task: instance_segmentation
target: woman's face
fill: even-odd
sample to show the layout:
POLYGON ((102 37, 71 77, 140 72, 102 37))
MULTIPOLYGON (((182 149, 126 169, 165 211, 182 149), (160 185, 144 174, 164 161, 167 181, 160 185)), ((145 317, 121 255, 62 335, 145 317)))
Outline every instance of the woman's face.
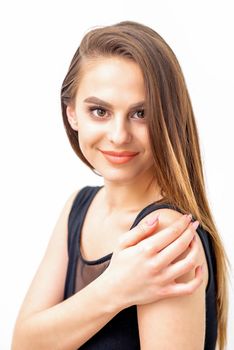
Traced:
POLYGON ((128 183, 132 181, 152 179, 153 169, 153 158, 151 153, 147 128, 147 113, 144 113, 144 106, 145 96, 143 76, 139 67, 136 63, 127 59, 116 57, 109 58, 98 58, 94 60, 86 62, 76 96, 74 106, 67 106, 67 113, 69 122, 72 128, 78 131, 79 144, 83 154, 92 166, 108 181, 112 181, 124 183, 128 183))

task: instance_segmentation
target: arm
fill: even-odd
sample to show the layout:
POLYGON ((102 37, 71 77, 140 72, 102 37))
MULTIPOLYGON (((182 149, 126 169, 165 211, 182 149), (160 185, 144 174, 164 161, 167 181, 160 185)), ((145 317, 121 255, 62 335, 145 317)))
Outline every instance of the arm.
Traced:
POLYGON ((21 308, 15 327, 13 338, 12 349, 14 350, 41 349, 60 349, 67 350, 74 349, 81 345, 107 323, 119 310, 111 305, 111 298, 108 297, 110 292, 104 280, 105 274, 96 280, 81 291, 65 301, 63 301, 64 286, 68 259, 67 252, 67 220, 73 200, 76 194, 75 192, 68 200, 59 218, 49 243, 44 257, 32 282, 21 308))
MULTIPOLYGON (((179 296, 161 300, 147 305, 139 305, 137 308, 141 350, 149 350, 153 349, 162 350, 182 350, 187 349, 196 350, 200 350, 204 349, 205 326, 205 291, 208 278, 208 271, 203 246, 197 233, 196 238, 200 247, 198 258, 195 266, 203 264, 203 281, 197 290, 189 295, 179 296)), ((162 209, 160 212, 160 226, 159 230, 169 225, 180 217, 181 213, 168 209, 162 209)), ((176 282, 186 282, 194 278, 195 265, 193 270, 176 279, 176 282)), ((174 261, 179 261, 186 256, 190 248, 174 261)))
MULTIPOLYGON (((30 287, 22 306, 16 323, 13 341, 12 350, 47 350, 73 350, 79 347, 95 334, 121 310, 132 305, 148 303, 175 295, 178 295, 178 290, 169 285, 163 296, 161 282, 164 278, 163 268, 182 254, 191 241, 194 234, 189 225, 190 219, 184 216, 172 225, 154 235, 159 221, 143 222, 121 236, 108 268, 96 279, 86 287, 67 300, 63 301, 64 285, 68 261, 67 250, 67 220, 73 200, 74 194, 68 201, 56 225, 43 260, 30 287), (148 252, 148 246, 155 248, 159 251, 160 262, 156 264, 159 272, 152 273, 151 259, 144 252, 144 246, 148 252)), ((197 289, 201 282, 201 276, 196 275, 191 282, 183 285, 178 284, 182 289, 179 293, 184 295, 197 289)), ((181 269, 178 269, 177 274, 181 275, 181 269)))

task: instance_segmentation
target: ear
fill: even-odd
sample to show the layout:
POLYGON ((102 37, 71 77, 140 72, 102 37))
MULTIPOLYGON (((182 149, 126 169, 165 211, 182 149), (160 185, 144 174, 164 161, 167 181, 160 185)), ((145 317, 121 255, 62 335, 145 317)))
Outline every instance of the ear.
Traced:
POLYGON ((76 114, 75 112, 75 108, 70 105, 68 105, 66 109, 66 113, 67 115, 68 121, 72 129, 78 131, 78 124, 76 114))

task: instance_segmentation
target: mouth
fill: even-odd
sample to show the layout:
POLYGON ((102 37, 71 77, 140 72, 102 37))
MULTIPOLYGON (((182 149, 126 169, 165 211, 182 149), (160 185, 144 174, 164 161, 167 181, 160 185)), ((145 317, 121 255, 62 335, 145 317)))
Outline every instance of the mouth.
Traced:
POLYGON ((120 152, 114 151, 109 151, 99 150, 104 154, 105 154, 116 157, 120 157, 129 156, 129 157, 137 155, 140 152, 136 152, 122 151, 121 152, 119 151, 120 152))
POLYGON ((119 152, 113 151, 108 151, 100 150, 100 151, 109 162, 116 164, 122 164, 126 163, 130 161, 136 156, 140 153, 138 152, 123 151, 119 152))

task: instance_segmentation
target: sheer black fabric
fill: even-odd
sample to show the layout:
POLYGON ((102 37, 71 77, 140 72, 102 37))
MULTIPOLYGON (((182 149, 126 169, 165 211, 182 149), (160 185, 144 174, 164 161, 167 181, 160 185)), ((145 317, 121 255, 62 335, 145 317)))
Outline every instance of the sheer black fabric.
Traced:
MULTIPOLYGON (((74 201, 71 210, 68 221, 68 249, 69 259, 65 286, 64 295, 64 299, 68 298, 86 286, 100 275, 108 267, 112 253, 93 261, 88 261, 83 258, 80 249, 80 235, 85 216, 91 202, 98 191, 102 187, 85 187, 79 192, 74 201)), ((140 350, 140 344, 137 319, 137 309, 135 305, 120 312, 97 333, 78 349, 89 350, 140 350)), ((216 270, 216 262, 211 240, 209 234, 199 226, 197 230, 202 242, 207 261, 209 273, 209 279, 206 291, 206 319, 205 350, 214 350, 217 336, 216 288, 215 278, 216 270)), ((152 203, 143 209, 137 216, 131 228, 135 226, 147 215, 154 210, 164 208, 169 208, 180 211, 179 209, 167 204, 152 203)), ((155 336, 157 336, 157 330, 155 330, 155 336)))

